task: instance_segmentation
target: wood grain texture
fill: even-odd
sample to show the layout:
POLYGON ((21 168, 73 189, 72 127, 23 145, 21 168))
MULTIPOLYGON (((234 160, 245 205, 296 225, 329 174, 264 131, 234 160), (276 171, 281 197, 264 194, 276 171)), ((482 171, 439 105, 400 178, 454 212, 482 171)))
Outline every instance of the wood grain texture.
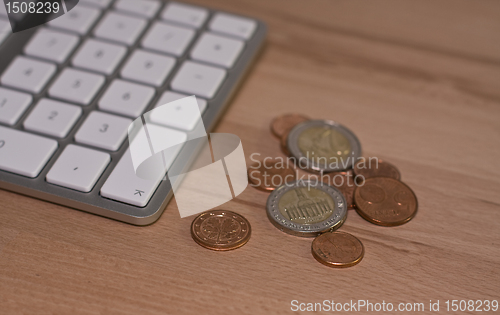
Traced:
POLYGON ((292 112, 336 120, 353 130, 360 139, 366 156, 379 156, 399 167, 403 181, 415 190, 419 203, 418 215, 410 222, 400 227, 388 228, 372 225, 351 211, 341 230, 354 234, 365 246, 365 257, 359 265, 345 270, 332 269, 317 263, 310 253, 311 239, 288 236, 276 229, 267 219, 264 207, 268 194, 249 187, 239 197, 218 208, 236 211, 249 219, 253 230, 249 243, 237 250, 223 253, 206 250, 195 243, 190 236, 191 218, 180 219, 174 200, 156 224, 145 227, 136 227, 5 191, 0 192, 0 314, 290 314, 290 302, 295 299, 302 302, 343 301, 366 299, 376 302, 423 302, 452 299, 499 299, 500 279, 500 166, 500 1, 423 1, 241 0, 194 0, 199 4, 258 17, 270 25, 266 48, 216 130, 236 134, 242 139, 246 156, 257 153, 267 156, 281 156, 278 140, 271 135, 268 124, 276 115, 292 112))

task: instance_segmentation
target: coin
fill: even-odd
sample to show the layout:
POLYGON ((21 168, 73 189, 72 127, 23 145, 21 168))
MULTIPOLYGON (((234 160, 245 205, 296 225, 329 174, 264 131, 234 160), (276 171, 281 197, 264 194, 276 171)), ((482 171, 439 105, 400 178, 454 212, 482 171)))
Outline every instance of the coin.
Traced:
POLYGON ((271 191, 284 184, 287 182, 295 180, 296 176, 294 169, 290 167, 288 159, 277 159, 268 158, 257 162, 250 166, 247 171, 249 180, 251 186, 264 190, 271 191))
POLYGON ((281 137, 280 142, 280 147, 282 151, 286 156, 290 156, 290 153, 287 147, 287 143, 289 131, 288 131, 281 137))
POLYGON ((369 222, 379 225, 386 226, 395 226, 403 224, 412 219, 416 214, 418 206, 417 198, 412 190, 405 184, 393 178, 381 177, 367 178, 364 185, 356 188, 354 195, 354 200, 358 214, 369 222))
POLYGON ((300 180, 283 185, 273 191, 268 198, 266 206, 268 217, 272 224, 282 231, 297 236, 315 236, 323 232, 336 229, 342 225, 346 218, 347 210, 345 198, 339 190, 320 181, 307 181, 300 180))
POLYGON ((242 216, 233 212, 225 210, 212 210, 203 213, 194 219, 191 226, 191 234, 194 241, 205 248, 218 251, 225 251, 235 249, 240 247, 247 243, 251 235, 251 227, 248 221, 242 216))
POLYGON ((375 177, 388 177, 400 180, 401 176, 399 170, 393 165, 380 159, 377 159, 374 161, 368 159, 364 159, 355 164, 354 169, 354 174, 363 176, 365 179, 375 177))
POLYGON ((285 133, 288 133, 289 130, 299 123, 309 120, 309 118, 303 115, 293 113, 295 114, 286 114, 275 118, 271 123, 271 130, 273 134, 279 138, 282 138, 285 133))
POLYGON ((315 238, 312 243, 311 250, 314 258, 319 262, 330 267, 342 268, 354 266, 360 262, 364 255, 364 247, 360 240, 348 233, 338 231, 332 232, 324 233, 315 238))
POLYGON ((333 186, 340 190, 344 196, 348 209, 354 209, 354 193, 356 186, 354 179, 353 172, 352 170, 347 170, 349 171, 339 172, 323 173, 321 176, 321 180, 328 185, 333 186))
POLYGON ((339 171, 351 169, 353 165, 361 155, 361 146, 359 141, 355 135, 347 128, 333 121, 319 120, 310 120, 297 125, 289 132, 287 143, 287 147, 291 155, 297 160, 297 164, 302 168, 327 172, 339 171))

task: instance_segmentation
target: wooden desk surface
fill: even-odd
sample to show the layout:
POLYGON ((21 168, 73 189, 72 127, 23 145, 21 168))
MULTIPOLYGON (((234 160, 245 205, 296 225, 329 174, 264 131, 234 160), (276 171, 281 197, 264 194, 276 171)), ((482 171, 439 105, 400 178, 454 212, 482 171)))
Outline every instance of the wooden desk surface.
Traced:
POLYGON ((362 299, 372 302, 423 302, 427 311, 429 300, 441 299, 441 311, 447 299, 500 299, 500 232, 500 1, 424 1, 240 0, 194 0, 200 4, 256 16, 269 23, 269 33, 267 47, 216 130, 241 136, 247 157, 256 152, 266 156, 281 156, 277 139, 270 135, 269 123, 276 115, 292 112, 339 121, 354 131, 361 141, 365 155, 385 158, 398 166, 403 180, 416 192, 420 206, 417 216, 405 226, 388 228, 372 225, 351 211, 341 230, 354 234, 364 242, 366 253, 360 265, 344 270, 331 269, 316 262, 310 253, 311 239, 290 236, 279 231, 267 220, 264 207, 268 194, 249 187, 236 199, 220 207, 239 212, 250 221, 254 232, 248 244, 238 250, 222 253, 206 250, 192 241, 189 230, 192 218, 180 219, 175 201, 171 201, 159 222, 147 227, 136 227, 5 191, 0 192, 0 313, 5 314, 198 314, 257 314, 290 313, 291 301, 320 302, 326 299, 341 302, 362 299))

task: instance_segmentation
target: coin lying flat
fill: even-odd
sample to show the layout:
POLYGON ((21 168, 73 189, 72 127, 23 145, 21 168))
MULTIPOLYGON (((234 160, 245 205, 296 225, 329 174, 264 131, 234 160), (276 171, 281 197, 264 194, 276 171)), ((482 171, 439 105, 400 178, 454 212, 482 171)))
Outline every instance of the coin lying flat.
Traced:
POLYGON ((262 190, 271 191, 284 184, 287 182, 295 180, 296 176, 294 169, 289 164, 287 159, 265 159, 262 161, 257 162, 248 168, 247 172, 251 186, 258 188, 262 190))
POLYGON ((348 233, 337 231, 335 232, 330 232, 324 233, 315 238, 315 239, 312 243, 311 250, 314 258, 319 262, 330 267, 342 268, 354 266, 360 262, 364 255, 364 247, 359 239, 348 233))
POLYGON ((266 207, 268 217, 273 225, 282 231, 297 236, 313 237, 323 232, 336 229, 342 225, 346 218, 347 210, 345 198, 339 190, 320 181, 305 181, 299 180, 282 186, 273 191, 268 198, 266 207))
POLYGON ((287 141, 287 148, 291 155, 297 160, 298 164, 301 168, 327 172, 340 171, 350 169, 361 155, 361 146, 359 141, 355 135, 347 128, 333 121, 319 120, 310 120, 297 125, 290 131, 287 141))
POLYGON ((360 161, 356 163, 353 169, 355 174, 363 176, 364 178, 381 177, 388 177, 400 180, 401 176, 399 170, 393 165, 389 163, 379 159, 375 161, 360 161))
POLYGON ((271 123, 271 130, 273 134, 279 138, 282 138, 285 134, 289 132, 289 130, 299 123, 309 120, 309 117, 299 114, 286 114, 275 118, 271 123))
POLYGON ((193 220, 191 227, 191 234, 194 241, 205 248, 218 251, 225 251, 235 249, 240 247, 247 243, 251 235, 251 227, 248 221, 242 216, 234 212, 223 210, 213 210, 202 213, 193 220))
POLYGON ((323 182, 340 190, 344 196, 348 209, 354 209, 354 193, 356 186, 352 170, 347 170, 349 171, 337 172, 325 173, 321 175, 321 179, 323 182))
POLYGON ((412 219, 416 214, 418 206, 417 198, 411 188, 396 179, 384 177, 367 178, 364 185, 357 187, 354 194, 354 200, 358 214, 369 222, 379 225, 386 226, 395 226, 403 224, 412 219))

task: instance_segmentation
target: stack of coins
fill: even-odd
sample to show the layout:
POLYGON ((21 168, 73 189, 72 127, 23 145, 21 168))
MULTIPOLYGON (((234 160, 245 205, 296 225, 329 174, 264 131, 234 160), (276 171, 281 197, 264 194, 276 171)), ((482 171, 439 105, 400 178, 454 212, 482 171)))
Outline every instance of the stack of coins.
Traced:
POLYGON ((345 222, 348 209, 355 209, 359 215, 369 222, 384 226, 396 226, 407 222, 415 216, 417 209, 417 198, 409 187, 400 181, 400 173, 392 164, 378 159, 374 165, 362 158, 360 142, 353 132, 334 121, 322 120, 312 120, 301 114, 288 114, 275 118, 271 124, 271 132, 280 139, 280 145, 283 153, 293 161, 293 165, 318 176, 321 180, 295 180, 296 176, 292 175, 294 168, 276 159, 269 159, 268 164, 252 165, 248 170, 249 180, 254 187, 271 192, 266 205, 268 217, 272 224, 282 231, 295 236, 316 237, 312 244, 311 251, 314 258, 323 264, 332 267, 350 267, 360 262, 364 254, 364 247, 359 239, 348 233, 336 231, 345 222))

